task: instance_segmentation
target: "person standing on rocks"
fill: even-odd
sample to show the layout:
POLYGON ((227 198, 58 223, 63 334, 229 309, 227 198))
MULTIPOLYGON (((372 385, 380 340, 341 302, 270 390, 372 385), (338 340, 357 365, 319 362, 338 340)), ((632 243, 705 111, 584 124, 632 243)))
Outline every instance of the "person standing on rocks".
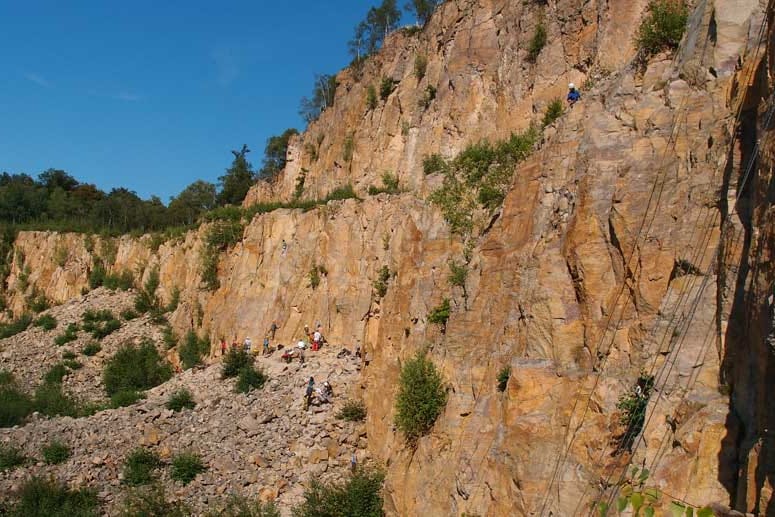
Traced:
POLYGON ((225 356, 227 351, 227 342, 223 336, 220 339, 220 344, 221 356, 225 356))
POLYGON ((307 410, 311 402, 314 391, 315 382, 314 381, 314 377, 310 376, 306 389, 305 396, 305 402, 304 409, 307 410))
POLYGON ((322 337, 322 335, 318 328, 314 333, 312 339, 312 351, 316 351, 320 349, 320 344, 322 337))
POLYGON ((354 448, 353 450, 350 461, 351 472, 355 473, 357 466, 357 456, 356 451, 354 448))
POLYGON ((270 343, 269 334, 266 334, 263 341, 263 355, 265 356, 269 354, 269 345, 270 343))
POLYGON ((243 343, 243 349, 246 353, 250 354, 252 347, 252 341, 250 337, 246 337, 243 343))

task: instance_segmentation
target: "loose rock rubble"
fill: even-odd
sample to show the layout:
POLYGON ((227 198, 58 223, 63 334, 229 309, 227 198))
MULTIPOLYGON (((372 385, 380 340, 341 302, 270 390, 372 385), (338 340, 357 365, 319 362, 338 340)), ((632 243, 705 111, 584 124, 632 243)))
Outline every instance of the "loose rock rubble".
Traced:
MULTIPOLYGON (((114 514, 126 491, 122 481, 123 460, 138 445, 155 450, 166 464, 179 451, 199 453, 208 469, 186 486, 171 480, 166 466, 157 471, 169 497, 183 500, 199 513, 214 507, 231 494, 276 501, 285 514, 301 500, 304 488, 313 475, 325 481, 342 480, 350 469, 350 458, 355 451, 359 462, 366 460, 366 436, 363 424, 343 421, 335 416, 355 388, 359 377, 359 360, 352 356, 337 358, 338 347, 329 346, 318 352, 307 352, 305 364, 280 362, 280 351, 255 361, 270 377, 263 389, 244 394, 234 392, 234 379, 222 380, 219 358, 211 359, 213 364, 188 370, 146 393, 147 398, 131 406, 114 410, 105 410, 87 418, 45 418, 34 414, 26 425, 0 431, 0 442, 19 446, 32 461, 20 468, 0 473, 0 494, 10 494, 32 475, 53 476, 73 486, 92 486, 98 489, 105 513, 114 514), (304 411, 303 394, 310 375, 319 383, 328 379, 335 391, 334 404, 314 405, 304 411), (40 449, 57 438, 71 447, 72 457, 61 465, 44 465, 40 449), (169 395, 185 386, 197 401, 194 409, 175 412, 164 407, 169 395)), ((48 366, 58 361, 60 351, 49 342, 57 331, 47 333, 32 329, 4 341, 1 368, 10 370, 26 385, 34 385, 48 366)), ((104 340, 102 353, 84 361, 85 367, 66 380, 69 391, 94 398, 98 395, 101 364, 124 341, 158 333, 147 321, 135 320, 104 340)), ((123 308, 130 295, 102 293, 50 310, 60 321, 59 328, 77 319, 86 308, 123 308)))

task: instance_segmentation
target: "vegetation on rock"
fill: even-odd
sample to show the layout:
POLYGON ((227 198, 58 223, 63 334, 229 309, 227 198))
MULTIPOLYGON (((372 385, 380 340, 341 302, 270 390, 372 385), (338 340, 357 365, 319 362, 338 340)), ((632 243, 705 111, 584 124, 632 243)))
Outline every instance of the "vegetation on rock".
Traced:
POLYGON ((447 397, 440 374, 431 360, 427 358, 426 353, 420 352, 404 364, 401 370, 395 404, 396 409, 395 424, 404 435, 409 443, 413 443, 420 437, 428 433, 445 406, 447 397))

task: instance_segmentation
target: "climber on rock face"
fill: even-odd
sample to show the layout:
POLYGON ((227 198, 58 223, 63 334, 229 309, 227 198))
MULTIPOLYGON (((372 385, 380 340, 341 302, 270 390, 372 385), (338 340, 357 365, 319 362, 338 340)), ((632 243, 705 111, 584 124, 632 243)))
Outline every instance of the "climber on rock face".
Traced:
POLYGON ((277 329, 279 328, 275 321, 273 321, 270 326, 271 338, 271 340, 274 340, 277 329))
POLYGON ((575 86, 573 82, 568 84, 569 91, 566 98, 569 106, 573 106, 575 103, 581 99, 580 93, 575 86))

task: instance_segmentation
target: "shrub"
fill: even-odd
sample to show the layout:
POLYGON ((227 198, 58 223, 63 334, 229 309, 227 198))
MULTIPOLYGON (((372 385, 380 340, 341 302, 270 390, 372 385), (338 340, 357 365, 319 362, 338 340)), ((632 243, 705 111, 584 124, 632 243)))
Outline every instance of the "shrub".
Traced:
POLYGON ((563 113, 563 104, 561 98, 555 98, 551 100, 546 109, 542 122, 542 126, 545 127, 551 124, 559 118, 563 113))
POLYGON ((34 325, 47 331, 53 330, 57 325, 57 321, 55 317, 51 315, 43 315, 38 318, 34 321, 34 325))
POLYGON ((67 247, 60 244, 55 247, 54 254, 54 260, 56 264, 60 267, 64 267, 69 259, 69 251, 67 247))
POLYGON ((319 285, 321 280, 318 268, 314 263, 308 274, 309 280, 309 285, 314 291, 319 285))
POLYGON ((167 350, 174 348, 178 343, 178 336, 171 327, 168 325, 163 327, 162 332, 163 342, 167 350))
POLYGON ((13 373, 9 371, 5 370, 0 370, 0 387, 3 386, 13 384, 15 380, 13 373))
POLYGON ((103 280, 102 285, 111 290, 121 290, 126 291, 134 287, 134 276, 131 271, 125 270, 118 274, 105 274, 103 280))
POLYGON ((252 366, 244 366, 239 372, 237 381, 235 387, 236 391, 242 393, 247 393, 255 389, 261 389, 268 379, 265 373, 260 368, 258 369, 252 366))
POLYGON ((431 85, 427 85, 422 96, 420 98, 417 104, 425 109, 427 109, 435 98, 437 91, 435 87, 431 85))
POLYGON ((547 32, 542 20, 537 25, 529 44, 527 59, 530 62, 534 64, 547 42, 547 32))
POLYGON ((177 286, 171 290, 170 299, 165 309, 166 312, 174 312, 177 308, 179 304, 180 300, 180 290, 177 286))
POLYGON ((61 383, 64 377, 67 375, 68 371, 66 367, 63 363, 57 363, 49 369, 47 373, 44 375, 43 382, 49 384, 61 383))
POLYGON ((342 200, 351 199, 357 199, 357 196, 351 184, 347 184, 337 188, 328 193, 328 195, 322 200, 323 204, 324 204, 330 201, 342 200))
POLYGON ((113 239, 107 238, 102 238, 100 245, 100 257, 106 265, 111 266, 114 264, 117 257, 118 247, 117 241, 113 239))
POLYGON ((210 348, 210 342, 208 336, 198 337, 192 328, 187 333, 183 342, 179 350, 179 355, 183 369, 189 369, 201 362, 203 356, 209 354, 210 348))
POLYGON ((172 458, 172 468, 170 474, 171 478, 184 484, 185 485, 191 482, 199 473, 204 472, 206 468, 198 454, 194 453, 181 453, 172 458))
POLYGON ((429 323, 436 324, 440 326, 443 332, 445 331, 447 322, 450 316, 450 312, 451 308, 449 299, 445 298, 440 305, 434 308, 428 316, 429 323))
POLYGON ((343 146, 343 158, 345 162, 350 162, 352 158, 354 150, 354 135, 351 131, 345 138, 343 146))
POLYGON ((279 517, 281 515, 274 502, 263 503, 259 501, 254 501, 238 496, 231 496, 227 501, 225 505, 217 510, 206 514, 209 517, 279 517))
POLYGON ((123 472, 123 482, 128 485, 133 486, 145 485, 150 483, 154 480, 153 471, 161 465, 161 461, 156 452, 140 447, 135 449, 127 455, 124 461, 123 472))
POLYGON ((62 359, 67 360, 71 360, 76 358, 76 354, 70 350, 68 350, 62 353, 62 359))
POLYGON ((418 82, 422 80, 426 73, 427 67, 427 57, 421 54, 416 54, 414 62, 414 74, 418 81, 418 82))
POLYGON ((110 396, 110 407, 115 409, 132 405, 144 398, 143 393, 135 390, 121 390, 110 396))
POLYGON ((90 289, 95 289, 103 285, 105 278, 107 273, 101 261, 97 260, 96 259, 95 263, 88 276, 88 284, 90 289))
POLYGON ((378 103, 377 95, 375 87, 372 85, 368 85, 367 89, 366 98, 366 104, 368 109, 371 110, 375 109, 377 107, 378 103))
POLYGON ((13 381, 0 385, 0 428, 5 427, 10 427, 21 424, 24 420, 33 410, 33 402, 28 395, 23 392, 17 387, 13 381))
POLYGON ((160 306, 160 302, 156 294, 160 282, 159 277, 159 272, 158 267, 153 267, 149 273, 146 281, 136 294, 134 302, 134 308, 138 313, 143 314, 154 310, 158 310, 160 306))
POLYGON ((128 495, 123 501, 120 515, 123 517, 187 517, 192 514, 189 508, 179 501, 173 502, 167 501, 163 486, 159 485, 134 489, 130 491, 128 495))
POLYGON ((191 393, 188 389, 183 388, 171 394, 165 405, 167 408, 177 412, 185 408, 192 409, 194 408, 196 404, 191 393))
POLYGON ((32 318, 29 314, 25 313, 18 318, 8 323, 0 324, 0 339, 11 337, 27 329, 32 322, 32 318))
POLYGON ((12 445, 0 443, 0 472, 12 469, 23 464, 26 460, 26 458, 23 454, 20 449, 12 445))
POLYGON ((382 507, 383 501, 381 490, 384 479, 384 474, 381 470, 358 468, 345 483, 324 485, 318 479, 313 479, 309 487, 305 489, 303 502, 293 510, 293 516, 298 517, 337 517, 341 516, 380 517, 384 515, 382 507))
POLYGON ((511 373, 511 369, 510 365, 505 365, 499 372, 497 378, 497 385, 498 391, 503 392, 506 390, 511 373))
POLYGON ((378 188, 374 186, 370 186, 368 191, 369 195, 376 195, 382 193, 394 194, 399 193, 399 181, 397 176, 388 171, 383 173, 382 178, 383 188, 378 188))
POLYGON ((99 343, 95 342, 90 342, 84 346, 82 350, 83 355, 89 356, 93 356, 101 351, 101 347, 99 343))
POLYGON ((70 323, 66 328, 63 334, 56 337, 54 341, 57 346, 61 346, 67 343, 74 341, 78 338, 77 331, 78 333, 78 325, 75 323, 70 323))
POLYGON ((71 370, 77 370, 82 368, 83 366, 81 363, 71 358, 63 358, 65 359, 62 364, 71 370))
POLYGON ((646 410, 651 393, 654 386, 654 375, 641 374, 632 390, 622 395, 617 403, 617 409, 621 411, 620 422, 625 428, 625 432, 620 436, 615 438, 616 447, 615 454, 631 450, 633 443, 642 430, 645 422, 646 410))
POLYGON ((120 315, 122 319, 126 321, 130 321, 137 318, 139 316, 137 312, 136 312, 132 309, 126 309, 121 311, 120 315))
POLYGON ((122 391, 141 391, 156 386, 169 379, 172 375, 171 367, 163 361, 151 340, 144 340, 140 346, 126 345, 119 349, 112 358, 107 361, 103 374, 103 381, 107 394, 111 396, 122 391))
POLYGON ((387 265, 383 265, 379 270, 377 279, 374 281, 373 286, 377 297, 382 298, 386 295, 388 288, 388 282, 390 278, 391 273, 387 265))
POLYGON ((365 405, 362 401, 352 400, 348 400, 337 415, 337 418, 349 421, 363 421, 366 416, 366 409, 365 405))
POLYGON ((121 324, 119 320, 115 318, 113 314, 109 309, 95 311, 93 310, 86 310, 83 315, 83 322, 81 328, 86 332, 90 332, 95 339, 102 339, 116 330, 120 328, 121 324))
POLYGON ((55 440, 42 448, 42 453, 45 463, 50 464, 60 464, 67 460, 71 455, 70 448, 62 442, 58 440, 55 440))
POLYGON ((95 517, 99 515, 99 503, 96 491, 90 488, 76 489, 70 489, 65 484, 50 478, 33 477, 23 484, 17 495, 18 501, 11 506, 8 515, 12 517, 95 517))
POLYGON ((306 177, 307 169, 302 168, 299 174, 296 179, 294 190, 293 200, 297 200, 300 199, 303 193, 306 177))
POLYGON ((391 95, 395 88, 395 82, 392 78, 388 77, 383 77, 380 84, 380 97, 383 101, 388 99, 387 98, 391 95))
POLYGON ((432 154, 423 158, 423 170, 425 175, 427 175, 439 172, 444 172, 447 166, 447 164, 440 154, 432 154))
POLYGON ((240 348, 231 347, 227 353, 223 360, 221 376, 224 379, 238 376, 241 370, 245 367, 249 367, 253 365, 253 358, 251 355, 240 348))
POLYGON ((664 50, 672 50, 678 47, 686 27, 688 16, 688 10, 683 0, 651 0, 648 6, 648 13, 640 24, 636 38, 636 46, 648 57, 664 50))
POLYGON ((28 308, 34 313, 39 313, 44 311, 50 308, 51 304, 44 294, 38 292, 34 287, 32 292, 26 299, 26 303, 28 308))
POLYGON ((468 272, 468 266, 464 263, 460 263, 452 260, 448 262, 450 272, 447 278, 450 285, 463 288, 465 290, 466 281, 468 272))
POLYGON ((403 432, 407 440, 411 443, 421 436, 427 434, 430 430, 446 404, 447 396, 442 383, 442 379, 434 364, 421 352, 406 362, 400 371, 399 386, 395 404, 396 408, 395 423, 399 430, 403 432))
POLYGON ((60 383, 56 382, 42 384, 35 390, 34 399, 34 410, 42 414, 50 417, 57 416, 63 416, 76 417, 83 416, 84 411, 79 401, 71 397, 64 392, 60 383))

